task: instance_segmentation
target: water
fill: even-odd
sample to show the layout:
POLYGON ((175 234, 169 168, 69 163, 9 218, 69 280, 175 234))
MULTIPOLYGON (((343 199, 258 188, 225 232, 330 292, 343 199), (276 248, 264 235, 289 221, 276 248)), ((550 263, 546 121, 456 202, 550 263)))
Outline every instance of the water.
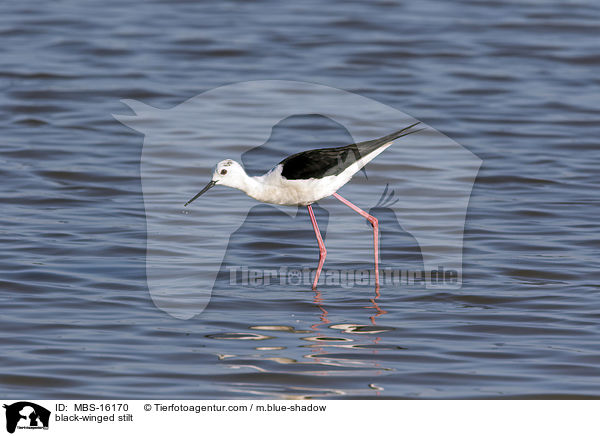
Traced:
MULTIPOLYGON (((200 5, 192 2, 153 1, 133 6, 117 2, 22 2, 0 6, 0 98, 2 181, 0 311, 0 395, 4 398, 149 398, 597 398, 600 390, 598 251, 598 139, 599 135, 597 28, 600 8, 592 2, 336 2, 295 5, 261 0, 200 5), (330 287, 316 292, 301 286, 227 286, 228 266, 246 262, 258 267, 315 267, 317 250, 306 211, 284 216, 270 206, 253 204, 250 217, 230 239, 218 283, 207 309, 189 321, 174 318, 154 306, 146 282, 146 219, 139 173, 143 136, 117 122, 111 114, 128 112, 119 99, 134 99, 165 110, 218 85, 260 79, 300 80, 335 86, 394 106, 453 138, 483 160, 469 204, 465 230, 463 285, 460 290, 381 287, 378 294, 372 286, 330 287)), ((423 262, 412 238, 398 227, 383 203, 378 210, 382 224, 382 257, 397 262, 423 262)), ((345 141, 346 134, 315 115, 281 128, 300 135, 302 123, 314 123, 316 133, 305 140, 345 141)), ((249 153, 243 163, 261 169, 261 156, 249 153)), ((323 231, 328 229, 331 217, 316 207, 323 231)), ((202 179, 181 196, 193 195, 206 181, 202 179)), ((368 227, 359 222, 360 238, 369 238, 368 227)), ((197 227, 197 236, 210 237, 210 228, 197 227)), ((241 198, 233 191, 222 198, 241 198)))

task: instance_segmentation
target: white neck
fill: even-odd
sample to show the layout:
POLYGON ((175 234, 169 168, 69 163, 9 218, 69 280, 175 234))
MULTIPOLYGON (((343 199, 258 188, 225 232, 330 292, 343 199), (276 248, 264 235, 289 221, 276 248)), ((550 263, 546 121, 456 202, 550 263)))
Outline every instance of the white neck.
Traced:
POLYGON ((304 181, 290 180, 281 177, 281 166, 277 166, 272 170, 262 176, 252 177, 247 175, 243 170, 236 173, 236 177, 225 182, 223 184, 240 190, 250 197, 255 199, 261 202, 282 205, 307 205, 319 199, 332 194, 336 188, 332 191, 329 185, 320 186, 313 183, 304 183, 304 181))
POLYGON ((249 196, 258 199, 267 186, 263 180, 264 176, 258 177, 254 177, 248 176, 243 169, 237 173, 235 178, 234 178, 222 183, 226 186, 229 186, 241 190, 249 196))
POLYGON ((259 177, 253 177, 249 176, 244 172, 243 183, 242 187, 238 188, 244 192, 251 197, 256 198, 265 190, 266 186, 265 182, 259 177))

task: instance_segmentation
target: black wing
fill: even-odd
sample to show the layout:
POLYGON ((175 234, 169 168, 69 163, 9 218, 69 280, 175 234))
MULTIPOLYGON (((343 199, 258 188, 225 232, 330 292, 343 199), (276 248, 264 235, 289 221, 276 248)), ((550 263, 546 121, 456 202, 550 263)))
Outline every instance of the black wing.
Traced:
POLYGON ((333 175, 338 175, 351 165, 362 157, 367 155, 384 145, 400 137, 420 131, 420 130, 405 132, 420 123, 418 122, 401 130, 377 139, 348 145, 340 147, 309 150, 298 153, 288 157, 279 163, 282 165, 282 176, 289 180, 320 178, 333 175))

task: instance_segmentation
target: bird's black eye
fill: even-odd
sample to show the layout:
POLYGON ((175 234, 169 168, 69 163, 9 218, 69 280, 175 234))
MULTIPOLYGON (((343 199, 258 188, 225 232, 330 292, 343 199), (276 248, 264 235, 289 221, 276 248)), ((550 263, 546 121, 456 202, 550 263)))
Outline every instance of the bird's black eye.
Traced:
POLYGON ((226 169, 222 169, 220 172, 221 175, 225 175, 227 174, 227 170, 226 169))

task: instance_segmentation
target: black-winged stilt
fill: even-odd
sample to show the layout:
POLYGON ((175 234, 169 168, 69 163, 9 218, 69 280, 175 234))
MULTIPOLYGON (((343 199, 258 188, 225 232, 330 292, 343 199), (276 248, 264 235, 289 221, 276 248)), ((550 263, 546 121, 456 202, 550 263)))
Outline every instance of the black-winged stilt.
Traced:
POLYGON ((339 195, 336 191, 349 182, 352 176, 378 155, 390 146, 395 139, 423 130, 409 130, 420 122, 418 122, 381 138, 340 147, 309 150, 289 156, 264 175, 252 177, 247 175, 243 167, 236 161, 229 159, 223 160, 216 165, 211 181, 197 194, 184 205, 188 205, 215 185, 224 185, 238 189, 260 202, 290 206, 306 206, 315 232, 320 252, 318 268, 313 283, 313 290, 316 288, 326 255, 326 249, 312 209, 311 204, 329 196, 333 196, 367 219, 373 227, 375 275, 376 284, 379 288, 378 255, 378 220, 369 214, 339 195))

